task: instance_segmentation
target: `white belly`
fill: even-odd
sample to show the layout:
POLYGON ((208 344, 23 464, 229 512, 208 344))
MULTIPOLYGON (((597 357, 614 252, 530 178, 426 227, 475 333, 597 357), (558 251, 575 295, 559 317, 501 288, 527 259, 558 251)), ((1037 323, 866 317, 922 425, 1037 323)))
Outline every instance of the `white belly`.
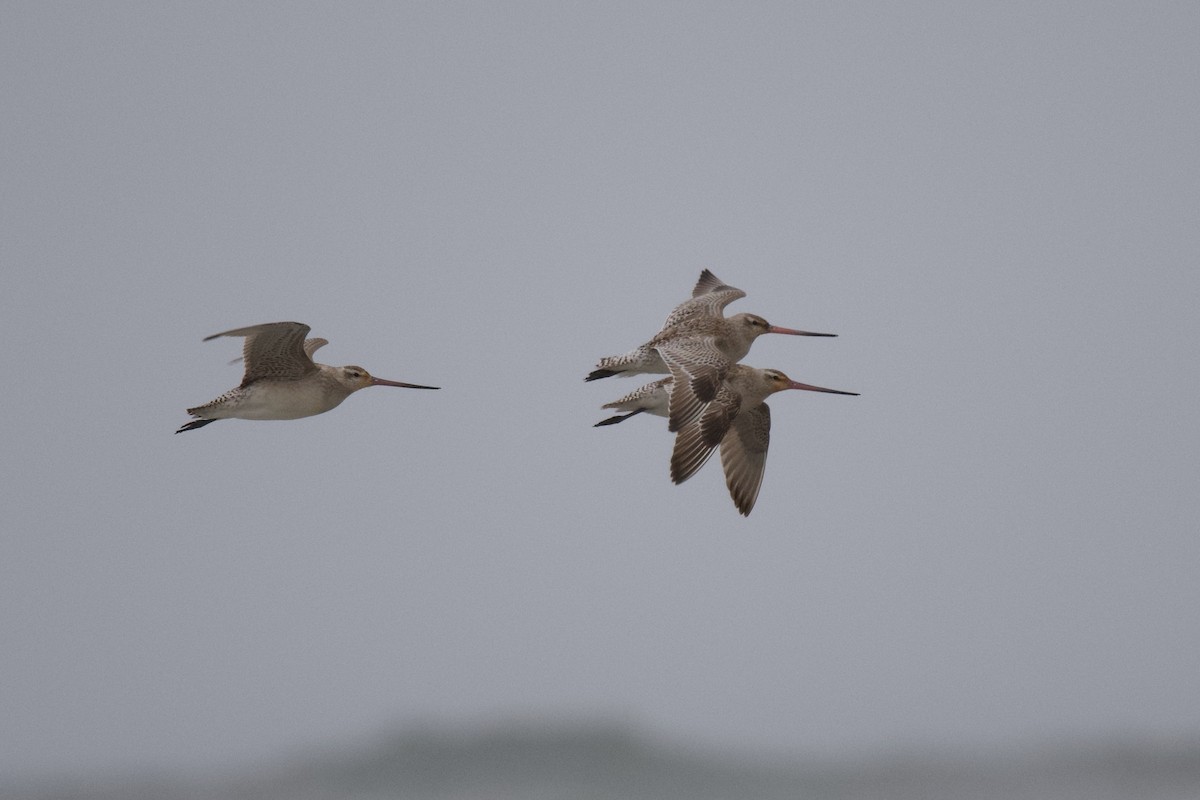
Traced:
POLYGON ((282 420, 302 418, 322 413, 338 406, 347 395, 328 391, 327 387, 315 381, 261 381, 233 393, 225 400, 203 409, 202 416, 210 418, 234 418, 252 420, 282 420))

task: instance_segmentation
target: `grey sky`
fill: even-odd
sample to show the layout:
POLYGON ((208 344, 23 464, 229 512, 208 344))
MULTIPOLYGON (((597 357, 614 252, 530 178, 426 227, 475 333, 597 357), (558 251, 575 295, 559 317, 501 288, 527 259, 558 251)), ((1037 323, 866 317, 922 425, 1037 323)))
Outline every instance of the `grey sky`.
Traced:
POLYGON ((0 771, 228 764, 418 721, 597 715, 630 719, 683 740, 737 749, 841 754, 880 748, 1018 743, 1077 736, 1200 736, 1199 268, 1200 242, 1200 10, 1188 3, 908 3, 8 4, 0 30, 1 324, 6 420, 0 440, 0 771), (862 397, 789 393, 775 397, 768 475, 752 517, 737 516, 715 463, 680 488, 667 479, 670 437, 658 418, 593 430, 602 404, 637 386, 636 380, 581 381, 598 357, 624 351, 650 336, 706 266, 749 295, 732 307, 783 325, 840 333, 838 340, 762 338, 746 361, 862 397), (174 437, 185 410, 237 384, 237 342, 200 340, 228 327, 298 319, 332 342, 319 357, 442 391, 368 390, 322 417, 279 423, 224 422, 174 437))

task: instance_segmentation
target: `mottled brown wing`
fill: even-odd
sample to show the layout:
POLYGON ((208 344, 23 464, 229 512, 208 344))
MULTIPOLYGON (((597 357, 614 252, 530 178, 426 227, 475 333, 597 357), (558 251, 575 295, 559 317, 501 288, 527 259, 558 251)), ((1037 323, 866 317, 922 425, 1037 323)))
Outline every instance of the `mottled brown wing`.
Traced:
POLYGON ((325 338, 307 338, 303 344, 303 349, 306 355, 311 359, 316 351, 329 343, 325 338))
MULTIPOLYGON (((323 338, 310 338, 304 340, 303 347, 305 354, 311 359, 316 351, 330 342, 323 338)), ((232 365, 243 361, 243 357, 232 359, 229 363, 232 365)))
POLYGON ((717 348, 713 337, 690 337, 665 343, 654 348, 670 371, 673 379, 670 391, 669 418, 669 431, 676 432, 700 413, 704 406, 715 399, 731 366, 730 362, 717 348))
POLYGON ((726 386, 721 389, 715 400, 703 408, 704 412, 683 426, 676 436, 671 461, 671 476, 674 483, 682 483, 696 473, 713 453, 733 421, 742 398, 726 386))
POLYGON ((676 326, 685 321, 700 316, 722 316, 724 308, 732 302, 746 296, 745 292, 725 284, 710 271, 705 268, 693 290, 693 297, 677 306, 666 319, 661 330, 664 331, 676 326))
POLYGON ((286 380, 297 380, 316 371, 316 366, 305 349, 305 337, 310 330, 309 326, 296 322, 276 322, 236 329, 205 337, 205 341, 220 337, 245 337, 243 352, 245 370, 242 387, 261 379, 286 380))
POLYGON ((770 413, 768 405, 764 403, 738 415, 720 442, 721 458, 728 489, 735 505, 741 514, 748 516, 753 508, 763 480, 769 443, 770 425, 770 413))
POLYGON ((692 293, 693 298, 701 297, 703 295, 723 290, 737 290, 721 281, 711 270, 705 268, 701 273, 692 293))

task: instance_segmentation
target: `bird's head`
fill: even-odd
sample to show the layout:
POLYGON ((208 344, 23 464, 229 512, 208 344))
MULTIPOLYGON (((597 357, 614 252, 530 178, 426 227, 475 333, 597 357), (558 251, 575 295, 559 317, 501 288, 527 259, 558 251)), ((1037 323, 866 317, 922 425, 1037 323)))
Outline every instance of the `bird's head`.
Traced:
POLYGON ((769 395, 782 390, 792 389, 837 394, 856 396, 860 393, 825 388, 795 381, 780 371, 772 369, 763 369, 761 373, 761 379, 769 395))
POLYGON ((336 378, 350 393, 366 387, 375 385, 400 387, 404 388, 435 389, 440 387, 418 385, 382 379, 371 376, 365 369, 359 366, 343 366, 335 372, 336 378))
POLYGON ((351 365, 342 367, 335 373, 339 382, 348 390, 352 392, 366 387, 372 385, 375 380, 365 369, 359 366, 351 365))
POLYGON ((760 316, 747 313, 741 313, 729 318, 729 321, 751 338, 767 333, 771 333, 804 336, 832 337, 837 334, 820 333, 791 329, 773 325, 760 316))

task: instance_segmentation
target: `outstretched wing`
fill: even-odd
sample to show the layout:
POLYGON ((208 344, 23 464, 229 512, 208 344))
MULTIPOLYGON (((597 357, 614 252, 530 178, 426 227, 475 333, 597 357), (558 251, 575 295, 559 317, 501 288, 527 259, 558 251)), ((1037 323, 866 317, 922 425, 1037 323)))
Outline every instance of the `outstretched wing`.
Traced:
POLYGON ((661 330, 664 331, 676 326, 685 321, 700 316, 722 317, 724 308, 732 302, 746 296, 746 292, 725 284, 710 271, 704 269, 693 291, 693 297, 677 306, 667 318, 661 330))
POLYGON ((735 505, 741 514, 748 516, 753 508, 763 480, 770 435, 770 411, 766 403, 738 414, 720 442, 721 458, 728 489, 735 505))
POLYGON ((721 442, 738 412, 742 398, 725 384, 721 389, 715 400, 704 407, 703 412, 682 427, 676 436, 670 464, 672 481, 677 484, 684 482, 702 467, 721 442))
POLYGON ((306 338, 303 344, 303 349, 306 355, 311 359, 316 351, 329 343, 325 338, 306 338))
MULTIPOLYGON (((306 355, 311 359, 317 350, 330 342, 323 338, 310 338, 304 340, 303 348, 306 355)), ((243 357, 238 357, 228 362, 232 365, 243 361, 243 357)))
POLYGON ((695 336, 666 342, 654 348, 670 371, 673 379, 670 389, 669 420, 669 430, 675 432, 701 412, 704 406, 715 399, 732 365, 716 346, 714 336, 695 336))
MULTIPOLYGON (((305 346, 305 337, 310 330, 309 326, 296 322, 276 322, 235 329, 205 337, 205 341, 220 337, 245 337, 243 352, 245 371, 242 382, 243 387, 259 379, 296 380, 314 372, 317 368, 305 346)), ((327 341, 318 339, 312 347, 314 351, 327 341)))

